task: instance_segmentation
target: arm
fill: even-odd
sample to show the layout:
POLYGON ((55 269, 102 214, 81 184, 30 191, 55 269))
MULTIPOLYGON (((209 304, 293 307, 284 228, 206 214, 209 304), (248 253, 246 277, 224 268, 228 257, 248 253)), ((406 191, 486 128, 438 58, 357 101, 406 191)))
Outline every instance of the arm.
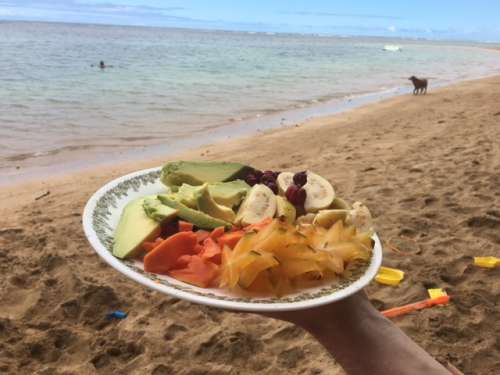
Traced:
POLYGON ((450 375, 448 371, 373 307, 363 292, 335 303, 306 310, 267 314, 267 316, 291 322, 300 326, 306 330, 322 344, 345 370, 348 374, 397 375, 415 374, 438 375, 450 375))

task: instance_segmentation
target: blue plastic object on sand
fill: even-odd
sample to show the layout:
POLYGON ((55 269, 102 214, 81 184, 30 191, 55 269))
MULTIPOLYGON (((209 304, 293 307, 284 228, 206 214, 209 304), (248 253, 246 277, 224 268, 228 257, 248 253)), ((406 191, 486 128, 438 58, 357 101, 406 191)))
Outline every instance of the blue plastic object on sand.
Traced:
POLYGON ((119 310, 117 310, 113 312, 109 314, 108 313, 108 318, 110 319, 114 318, 119 319, 124 319, 126 318, 128 314, 126 312, 119 310))

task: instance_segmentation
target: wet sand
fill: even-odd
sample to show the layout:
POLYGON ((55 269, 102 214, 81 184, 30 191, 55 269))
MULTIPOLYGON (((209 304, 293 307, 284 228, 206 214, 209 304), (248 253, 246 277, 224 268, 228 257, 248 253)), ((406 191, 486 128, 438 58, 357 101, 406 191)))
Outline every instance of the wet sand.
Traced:
MULTIPOLYGON (((384 265, 402 269, 407 274, 404 282, 395 288, 372 283, 366 292, 380 310, 426 298, 426 288, 444 287, 452 297, 452 303, 394 319, 396 324, 443 363, 450 362, 466 374, 491 374, 500 372, 500 325, 497 318, 500 300, 500 269, 488 270, 472 266, 472 256, 500 254, 500 76, 430 91, 427 96, 404 95, 331 117, 316 119, 296 127, 267 132, 252 137, 211 145, 178 157, 209 160, 238 160, 265 169, 311 169, 330 179, 341 196, 365 202, 372 209, 380 237, 385 241, 384 265)), ((0 188, 0 207, 0 371, 9 373, 68 374, 342 374, 341 370, 319 344, 298 327, 250 314, 232 314, 185 302, 147 290, 122 276, 101 261, 86 242, 81 226, 81 212, 88 197, 103 184, 113 178, 137 169, 161 164, 164 160, 152 160, 99 169, 0 188), (126 320, 108 321, 105 315, 116 308, 130 312, 126 320)))

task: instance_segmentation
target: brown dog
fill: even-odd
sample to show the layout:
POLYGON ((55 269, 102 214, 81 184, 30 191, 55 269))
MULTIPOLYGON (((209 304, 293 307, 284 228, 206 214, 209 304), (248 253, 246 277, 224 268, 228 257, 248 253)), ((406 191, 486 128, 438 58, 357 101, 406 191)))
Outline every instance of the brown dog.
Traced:
POLYGON ((427 90, 428 83, 427 79, 419 79, 414 76, 412 76, 408 79, 413 82, 414 87, 413 94, 415 95, 422 94, 426 94, 427 90))

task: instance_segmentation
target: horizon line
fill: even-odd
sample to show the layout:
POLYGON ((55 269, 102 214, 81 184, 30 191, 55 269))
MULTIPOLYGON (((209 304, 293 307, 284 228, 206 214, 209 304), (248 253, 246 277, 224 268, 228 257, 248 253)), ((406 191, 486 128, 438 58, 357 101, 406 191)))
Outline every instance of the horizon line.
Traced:
POLYGON ((85 21, 63 21, 41 20, 11 19, 6 19, 0 18, 0 23, 34 23, 57 24, 79 25, 84 26, 86 25, 93 26, 143 28, 162 29, 172 29, 198 31, 209 31, 224 32, 261 34, 266 35, 274 34, 289 35, 303 35, 327 37, 334 37, 347 39, 350 38, 376 38, 392 40, 396 39, 414 41, 439 42, 446 42, 454 44, 461 43, 476 43, 500 46, 500 41, 493 41, 469 39, 458 39, 441 38, 437 37, 432 39, 423 37, 396 36, 398 35, 391 36, 370 34, 360 34, 356 35, 350 34, 340 34, 324 32, 272 31, 243 30, 235 28, 217 28, 197 27, 157 25, 139 25, 115 23, 83 22, 85 21))

